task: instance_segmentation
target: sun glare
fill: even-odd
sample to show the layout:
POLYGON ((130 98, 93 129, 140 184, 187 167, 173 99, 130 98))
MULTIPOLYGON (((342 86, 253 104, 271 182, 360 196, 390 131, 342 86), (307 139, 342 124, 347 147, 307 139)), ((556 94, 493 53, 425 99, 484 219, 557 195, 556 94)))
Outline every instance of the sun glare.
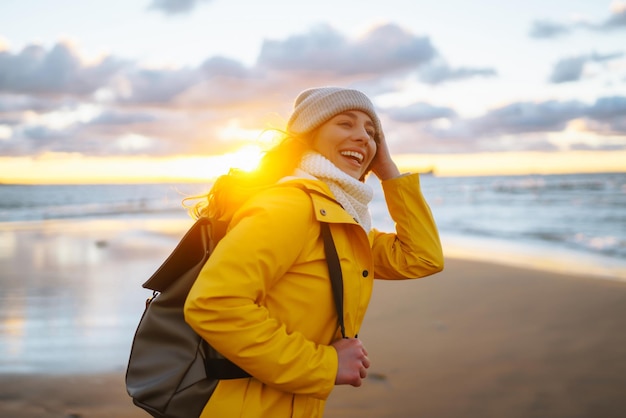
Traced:
POLYGON ((260 147, 255 145, 247 145, 234 152, 217 156, 203 157, 183 157, 169 160, 167 172, 173 177, 181 179, 194 180, 210 180, 228 172, 232 167, 246 171, 251 171, 256 168, 262 155, 262 151, 260 147))
POLYGON ((233 153, 221 157, 232 162, 232 166, 246 171, 253 171, 258 165, 262 156, 262 151, 260 147, 256 145, 249 145, 241 148, 237 151, 233 153))

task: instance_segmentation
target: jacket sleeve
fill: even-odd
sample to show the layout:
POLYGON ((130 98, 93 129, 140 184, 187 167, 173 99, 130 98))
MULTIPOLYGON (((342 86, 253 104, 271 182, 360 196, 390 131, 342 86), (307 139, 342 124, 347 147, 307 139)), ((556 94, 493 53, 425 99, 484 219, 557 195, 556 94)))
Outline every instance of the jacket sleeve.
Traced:
POLYGON ((262 197, 253 197, 234 215, 227 233, 218 244, 189 293, 185 306, 185 318, 189 325, 223 355, 264 383, 283 391, 326 399, 333 389, 338 366, 337 354, 333 347, 314 343, 298 331, 288 332, 283 324, 273 318, 263 302, 269 288, 289 269, 305 246, 304 241, 320 231, 312 220, 312 208, 310 198, 300 190, 294 189, 264 192, 262 197))
POLYGON ((424 277, 442 271, 444 262, 442 248, 437 228, 430 209, 421 192, 419 174, 409 174, 381 182, 390 215, 396 225, 396 233, 384 233, 373 229, 369 235, 374 259, 375 271, 375 277, 381 279, 404 279, 424 277))

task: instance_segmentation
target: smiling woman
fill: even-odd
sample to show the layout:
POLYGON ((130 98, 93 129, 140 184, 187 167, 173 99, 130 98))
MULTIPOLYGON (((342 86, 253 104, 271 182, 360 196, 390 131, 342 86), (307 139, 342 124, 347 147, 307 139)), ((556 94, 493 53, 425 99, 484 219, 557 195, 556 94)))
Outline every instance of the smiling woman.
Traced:
MULTIPOLYGON (((217 179, 207 194, 197 198, 190 211, 197 217, 208 220, 216 247, 191 288, 185 304, 185 319, 192 328, 227 359, 253 377, 219 381, 201 416, 221 416, 322 417, 325 401, 335 385, 361 386, 370 365, 367 351, 358 336, 373 288, 373 279, 400 280, 429 276, 443 269, 443 256, 436 225, 422 193, 418 173, 401 175, 389 152, 380 120, 372 102, 361 91, 336 87, 319 87, 303 91, 295 100, 293 110, 280 141, 265 153, 254 171, 229 170, 217 179), (381 181, 389 213, 397 226, 396 233, 386 233, 372 228, 369 206, 375 192, 364 180, 369 171, 381 181), (329 286, 331 270, 343 277, 329 286), (339 257, 326 258, 334 246, 339 257)), ((252 162, 247 149, 242 149, 239 162, 252 162)))

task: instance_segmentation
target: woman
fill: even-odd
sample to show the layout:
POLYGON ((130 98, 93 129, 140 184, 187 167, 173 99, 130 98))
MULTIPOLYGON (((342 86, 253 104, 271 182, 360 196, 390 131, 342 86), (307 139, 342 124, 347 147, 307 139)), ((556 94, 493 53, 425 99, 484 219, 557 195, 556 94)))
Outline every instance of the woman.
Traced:
POLYGON ((335 385, 346 384, 360 386, 370 364, 364 344, 357 338, 372 291, 373 279, 403 279, 424 277, 443 269, 443 256, 437 230, 428 206, 421 194, 418 174, 401 175, 390 156, 379 119, 370 100, 360 91, 331 87, 307 89, 298 96, 282 142, 265 155, 256 173, 231 172, 217 180, 204 205, 196 208, 197 215, 211 217, 219 243, 191 290, 185 305, 185 316, 188 323, 217 350, 254 377, 220 381, 201 416, 238 417, 322 417, 326 400, 335 385), (340 260, 344 284, 344 319, 347 338, 340 338, 320 231, 321 221, 329 223, 340 260), (390 213, 396 223, 397 234, 385 233, 372 229, 367 206, 372 197, 372 189, 363 182, 370 169, 381 181, 390 213), (302 187, 314 192, 305 194, 302 187))

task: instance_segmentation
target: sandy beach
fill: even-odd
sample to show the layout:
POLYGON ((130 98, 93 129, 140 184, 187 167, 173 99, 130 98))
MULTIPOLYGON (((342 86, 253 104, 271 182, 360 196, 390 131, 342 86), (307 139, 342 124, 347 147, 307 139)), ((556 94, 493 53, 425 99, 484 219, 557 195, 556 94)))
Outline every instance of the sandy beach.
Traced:
MULTIPOLYGON (((337 387, 327 405, 326 416, 339 418, 388 417, 471 418, 506 417, 625 417, 626 410, 626 283, 578 275, 567 275, 450 258, 443 273, 417 281, 376 283, 375 292, 361 337, 369 351, 372 364, 369 377, 361 388, 337 387)), ((134 407, 124 388, 124 358, 116 358, 112 370, 64 373, 60 370, 45 368, 23 372, 0 374, 0 418, 144 417, 149 415, 134 407)), ((72 274, 84 280, 105 280, 97 274, 122 274, 132 269, 138 278, 122 287, 121 291, 135 287, 166 251, 123 250, 123 243, 137 242, 137 235, 121 239, 110 226, 92 236, 80 228, 65 233, 65 244, 99 247, 100 256, 90 256, 88 270, 75 261, 62 269, 51 261, 31 268, 27 274, 45 277, 64 276, 70 286, 72 274)), ((33 237, 23 231, 15 234, 14 249, 21 257, 1 257, 3 282, 11 281, 29 259, 22 254, 20 240, 34 245, 33 237)), ((123 310, 128 322, 117 320, 95 325, 111 330, 126 329, 139 319, 123 310)), ((59 246, 58 236, 38 229, 39 246, 59 246)), ((113 301, 118 294, 102 284, 96 290, 113 301)), ((122 350, 112 352, 123 357, 125 344, 133 336, 120 337, 122 350)), ((101 310, 87 311, 87 315, 96 316, 107 309, 105 303, 101 310)), ((85 292, 69 297, 83 297, 85 292)), ((173 234, 166 228, 164 235, 173 234)))

